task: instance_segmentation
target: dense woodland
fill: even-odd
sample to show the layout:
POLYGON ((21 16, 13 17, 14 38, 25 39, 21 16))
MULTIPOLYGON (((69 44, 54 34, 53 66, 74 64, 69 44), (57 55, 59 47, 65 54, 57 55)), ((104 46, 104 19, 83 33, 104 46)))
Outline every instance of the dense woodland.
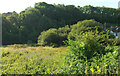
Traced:
MULTIPOLYGON (((75 7, 74 5, 70 5, 54 4, 48 4, 44 2, 39 2, 34 5, 34 7, 29 7, 19 13, 12 13, 12 15, 8 16, 2 16, 2 40, 3 44, 20 44, 33 43, 37 43, 38 38, 41 33, 41 36, 43 32, 43 35, 45 31, 49 29, 48 33, 50 30, 51 32, 50 28, 55 28, 51 30, 54 32, 56 32, 56 29, 58 32, 62 32, 66 34, 62 39, 64 40, 67 39, 66 36, 69 32, 69 31, 73 31, 70 29, 72 28, 71 25, 78 24, 79 24, 79 21, 94 19, 92 21, 100 24, 103 30, 112 26, 120 26, 120 9, 111 8, 103 7, 94 7, 90 5, 89 5, 82 7, 79 6, 75 7), (68 31, 65 31, 66 30, 68 31)), ((60 38, 59 35, 58 38, 60 38)), ((62 44, 61 41, 60 44, 62 44)), ((55 35, 58 33, 54 34, 55 35)), ((48 41, 50 41, 49 39, 48 41)), ((83 28, 84 30, 84 27, 83 28)))

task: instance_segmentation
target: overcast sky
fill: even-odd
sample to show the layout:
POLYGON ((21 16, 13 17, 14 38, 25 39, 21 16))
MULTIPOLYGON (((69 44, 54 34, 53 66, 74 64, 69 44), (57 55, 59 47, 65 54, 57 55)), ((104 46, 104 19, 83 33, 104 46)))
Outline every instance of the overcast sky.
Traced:
POLYGON ((58 4, 73 5, 78 6, 78 5, 82 7, 86 5, 101 6, 109 7, 114 8, 118 8, 118 3, 120 0, 1 0, 0 3, 0 13, 9 12, 16 11, 18 13, 23 10, 30 6, 32 6, 33 7, 35 3, 40 2, 45 2, 51 4, 55 4, 53 3, 58 4))

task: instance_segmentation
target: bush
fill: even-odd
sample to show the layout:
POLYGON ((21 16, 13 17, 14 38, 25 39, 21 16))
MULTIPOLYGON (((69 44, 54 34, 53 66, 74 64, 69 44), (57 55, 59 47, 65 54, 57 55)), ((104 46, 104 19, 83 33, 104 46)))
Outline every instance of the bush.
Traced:
MULTIPOLYGON (((110 66, 109 68, 109 73, 115 72, 114 73, 118 72, 115 70, 119 68, 117 68, 119 62, 118 61, 119 59, 117 58, 119 54, 118 53, 120 49, 117 47, 113 47, 109 45, 109 32, 108 34, 109 30, 107 33, 102 32, 98 33, 98 31, 95 32, 90 32, 80 33, 79 35, 75 34, 76 35, 72 34, 72 35, 75 39, 73 40, 69 38, 68 39, 67 43, 68 47, 68 55, 67 53, 65 60, 66 58, 65 63, 67 63, 68 67, 66 67, 66 69, 62 72, 64 73, 81 74, 86 74, 91 73, 89 74, 94 73, 94 74, 101 73, 106 73, 106 71, 104 71, 104 70, 106 66, 106 65, 110 66), (115 66, 114 71, 111 69, 110 68, 114 67, 112 66, 115 66), (100 65, 100 69, 99 67, 100 65), (104 63, 106 64, 103 64, 104 63), (115 64, 116 63, 118 64, 115 64)), ((108 69, 107 67, 106 70, 108 69)))
POLYGON ((77 34, 75 34, 71 33, 71 34, 74 38, 75 39, 70 39, 72 38, 68 37, 68 41, 67 42, 68 48, 70 55, 74 55, 71 57, 74 57, 78 59, 90 59, 95 56, 99 56, 97 55, 102 56, 100 55, 105 54, 109 51, 105 51, 105 48, 108 46, 115 45, 115 40, 114 42, 110 42, 114 39, 110 39, 109 31, 105 32, 98 32, 96 28, 96 32, 91 32, 93 31, 83 33, 82 31, 79 35, 77 34))
POLYGON ((101 44, 101 40, 100 40, 102 36, 97 34, 93 32, 85 32, 87 33, 82 33, 79 35, 74 35, 75 39, 76 40, 71 40, 69 37, 68 42, 68 48, 71 53, 75 55, 74 56, 80 59, 81 58, 82 59, 86 58, 89 59, 93 57, 94 56, 99 55, 97 54, 102 54, 104 51, 104 46, 102 42, 101 44))
POLYGON ((47 45, 58 44, 59 43, 60 35, 59 37, 57 29, 50 29, 46 31, 43 31, 39 37, 38 38, 38 44, 43 45, 47 45))
POLYGON ((96 29, 97 27, 98 31, 100 31, 104 30, 103 27, 104 26, 100 23, 92 19, 90 20, 79 21, 76 25, 75 23, 72 27, 71 25, 71 32, 69 33, 69 37, 71 37, 72 39, 71 33, 76 34, 78 34, 79 36, 80 32, 81 32, 85 33, 83 32, 93 31, 93 33, 96 29))
POLYGON ((63 45, 63 41, 67 40, 68 35, 71 29, 70 29, 68 25, 64 27, 58 29, 58 35, 59 33, 61 43, 59 43, 63 45))
POLYGON ((83 20, 85 21, 81 21, 74 25, 70 27, 68 25, 64 27, 57 29, 50 29, 46 31, 43 31, 38 38, 38 44, 43 45, 57 45, 55 44, 59 45, 63 45, 64 44, 63 41, 67 40, 68 36, 72 38, 73 36, 72 37, 71 33, 74 34, 78 34, 78 36, 80 32, 84 32, 93 31, 93 33, 96 29, 97 27, 98 31, 104 30, 103 29, 103 25, 101 23, 97 22, 94 20, 83 20))
POLYGON ((50 29, 46 31, 44 31, 39 35, 38 40, 38 44, 43 45, 56 45, 54 46, 59 45, 57 46, 62 45, 64 44, 63 41, 67 40, 68 34, 70 31, 70 29, 68 25, 67 26, 57 29, 50 29))

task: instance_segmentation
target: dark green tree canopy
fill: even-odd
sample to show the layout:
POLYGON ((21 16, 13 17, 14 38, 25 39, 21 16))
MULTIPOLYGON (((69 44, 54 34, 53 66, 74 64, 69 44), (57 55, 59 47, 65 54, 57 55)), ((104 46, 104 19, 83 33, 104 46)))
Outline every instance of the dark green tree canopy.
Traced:
MULTIPOLYGON (((120 11, 119 9, 103 7, 94 7, 90 5, 85 6, 83 7, 79 7, 81 6, 76 7, 73 5, 65 5, 57 4, 59 5, 53 4, 55 5, 44 3, 46 2, 39 2, 35 4, 34 7, 29 7, 22 11, 18 14, 17 13, 13 13, 13 14, 9 16, 4 16, 3 14, 3 21, 2 19, 3 25, 3 35, 4 33, 3 40, 3 44, 20 43, 27 43, 29 41, 33 41, 31 42, 36 43, 39 35, 42 31, 45 31, 51 28, 58 28, 66 26, 64 25, 70 25, 68 26, 75 24, 79 21, 85 20, 94 19, 94 20, 104 24, 105 22, 107 28, 111 26, 112 25, 118 26, 119 23, 120 25, 119 17, 120 11), (10 30, 13 32, 6 32, 10 30), (11 39, 11 41, 7 40, 10 39, 11 39), (6 38, 7 36, 8 38, 8 39, 6 38), (9 33, 9 37, 8 35, 9 33), (6 29, 8 30, 5 30, 6 29), (12 38, 9 38, 10 37, 12 38)), ((80 29, 83 29, 88 26, 83 27, 83 26, 79 26, 82 28, 80 29)), ((84 24, 83 25, 89 25, 86 21, 86 24, 84 24)), ((82 25, 82 22, 81 24, 79 25, 82 25)), ((92 25, 92 24, 93 23, 89 24, 92 25)))

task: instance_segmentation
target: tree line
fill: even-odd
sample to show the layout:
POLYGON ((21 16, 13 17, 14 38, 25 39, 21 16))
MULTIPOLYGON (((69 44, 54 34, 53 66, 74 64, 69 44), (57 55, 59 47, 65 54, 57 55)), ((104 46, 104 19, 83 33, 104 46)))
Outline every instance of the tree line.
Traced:
POLYGON ((99 22, 103 24, 104 26, 104 28, 108 28, 111 26, 119 26, 120 22, 120 9, 111 8, 105 7, 94 7, 90 5, 89 5, 82 7, 79 6, 75 7, 74 5, 70 5, 54 4, 48 4, 44 2, 38 2, 40 3, 35 3, 34 7, 29 7, 19 13, 12 13, 12 15, 8 16, 2 16, 2 43, 4 44, 8 44, 23 43, 21 44, 30 43, 37 43, 38 37, 41 33, 42 32, 47 30, 51 28, 57 28, 55 29, 61 28, 67 25, 69 26, 75 24, 79 21, 81 21, 89 19, 94 19, 94 20, 99 22))

